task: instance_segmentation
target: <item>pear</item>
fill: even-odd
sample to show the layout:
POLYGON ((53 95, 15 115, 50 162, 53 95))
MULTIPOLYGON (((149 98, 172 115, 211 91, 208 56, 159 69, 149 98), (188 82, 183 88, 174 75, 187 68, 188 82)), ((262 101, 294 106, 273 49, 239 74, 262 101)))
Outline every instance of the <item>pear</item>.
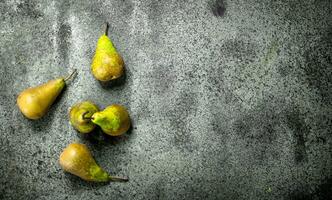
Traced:
POLYGON ((92 131, 95 127, 96 125, 89 120, 94 113, 99 111, 99 108, 93 102, 87 101, 83 101, 85 102, 78 103, 71 107, 69 114, 70 120, 71 125, 77 130, 81 133, 88 133, 92 131))
POLYGON ((20 110, 24 116, 30 119, 38 119, 42 117, 46 114, 50 107, 61 92, 69 79, 76 73, 75 69, 68 77, 64 78, 60 78, 48 81, 48 82, 43 84, 36 87, 29 88, 25 90, 20 93, 17 99, 17 104, 20 110))
POLYGON ((102 111, 94 113, 91 118, 92 122, 100 126, 103 131, 104 132, 109 135, 114 136, 118 136, 123 134, 128 131, 129 127, 130 129, 130 124, 131 124, 129 115, 125 107, 115 104, 110 106, 109 106, 105 109, 102 111))
POLYGON ((78 143, 72 143, 67 146, 60 155, 59 162, 64 171, 68 172, 77 176, 84 180, 88 181, 97 182, 120 181, 128 181, 128 178, 123 178, 111 176, 98 165, 92 156, 89 150, 86 145, 78 143))
POLYGON ((106 28, 105 32, 98 40, 95 52, 91 66, 92 72, 95 78, 100 81, 104 82, 116 79, 120 77, 124 72, 124 62, 120 54, 118 53, 109 37, 107 35, 108 27, 108 23, 106 23, 106 28))

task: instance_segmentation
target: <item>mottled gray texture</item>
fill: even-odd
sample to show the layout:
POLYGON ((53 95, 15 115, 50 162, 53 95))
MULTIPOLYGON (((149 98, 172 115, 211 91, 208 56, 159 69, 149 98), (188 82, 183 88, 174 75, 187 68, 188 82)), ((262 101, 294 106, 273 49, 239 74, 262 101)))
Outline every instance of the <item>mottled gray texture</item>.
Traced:
POLYGON ((1 116, 0 153, 0 199, 152 199, 329 199, 332 195, 332 105, 332 63, 332 0, 226 0, 167 0, 163 1, 145 0, 83 0, 77 1, 53 0, 1 0, 0 5, 0 20, 1 34, 0 41, 1 71, 0 110, 1 116), (69 107, 75 103, 87 99, 92 100, 102 107, 118 102, 128 107, 133 121, 133 129, 123 137, 117 138, 106 137, 98 132, 89 137, 82 137, 69 125, 67 114, 69 107), (130 176, 130 183, 95 184, 87 183, 62 171, 58 163, 58 157, 64 147, 73 141, 79 141, 89 146, 100 165, 113 174, 130 176), (24 89, 71 72, 75 67, 79 73, 45 117, 37 121, 26 120, 15 105, 17 94, 24 89), (90 65, 96 43, 105 21, 110 22, 109 34, 126 63, 126 77, 114 83, 102 85, 94 79, 90 71, 90 65))

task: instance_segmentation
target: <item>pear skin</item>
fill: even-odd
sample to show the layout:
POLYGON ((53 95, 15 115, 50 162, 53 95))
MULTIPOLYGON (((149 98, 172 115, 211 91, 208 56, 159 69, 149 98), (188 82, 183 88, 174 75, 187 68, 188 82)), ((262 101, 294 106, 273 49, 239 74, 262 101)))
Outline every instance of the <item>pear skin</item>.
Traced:
POLYGON ((92 72, 95 78, 100 81, 105 82, 116 79, 122 76, 124 72, 124 62, 121 56, 116 50, 112 42, 108 36, 107 37, 108 24, 106 24, 106 30, 104 34, 99 38, 97 44, 91 67, 92 72))
POLYGON ((130 118, 128 112, 124 107, 120 105, 115 104, 110 106, 109 106, 105 109, 102 111, 94 113, 91 118, 92 118, 92 122, 100 126, 103 131, 104 132, 109 135, 114 136, 118 136, 123 134, 129 130, 131 123, 130 118))
POLYGON ((38 119, 42 117, 46 114, 50 107, 54 102, 63 89, 66 84, 66 80, 70 79, 76 72, 75 69, 72 74, 66 78, 60 78, 48 81, 47 83, 40 85, 36 87, 29 88, 25 90, 20 93, 17 99, 17 104, 20 110, 26 118, 33 119, 33 120, 38 119))
POLYGON ((68 172, 79 177, 84 180, 94 182, 98 182, 119 181, 128 181, 128 178, 123 178, 111 176, 98 165, 92 156, 92 155, 86 145, 78 143, 72 143, 67 146, 60 155, 59 162, 64 171, 68 172))
POLYGON ((70 120, 71 125, 78 131, 81 133, 89 133, 94 129, 96 125, 95 124, 91 122, 91 117, 94 113, 99 111, 99 109, 97 105, 96 106, 93 102, 87 101, 82 102, 78 103, 71 107, 69 114, 70 120))

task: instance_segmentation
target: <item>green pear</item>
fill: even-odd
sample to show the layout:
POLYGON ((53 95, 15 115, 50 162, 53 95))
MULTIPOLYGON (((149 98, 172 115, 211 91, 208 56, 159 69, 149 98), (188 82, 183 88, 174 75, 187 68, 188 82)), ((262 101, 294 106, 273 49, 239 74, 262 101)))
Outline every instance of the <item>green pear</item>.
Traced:
POLYGON ((109 135, 114 136, 118 136, 123 134, 129 130, 131 123, 129 115, 125 107, 115 104, 110 106, 109 106, 105 109, 102 111, 94 113, 91 118, 93 123, 94 123, 100 126, 103 131, 104 132, 109 135))
POLYGON ((120 54, 118 53, 109 37, 107 35, 108 28, 108 24, 106 24, 106 30, 105 32, 98 40, 95 52, 91 66, 92 72, 94 76, 97 80, 105 82, 119 78, 124 72, 124 62, 120 54))
POLYGON ((66 81, 70 79, 76 72, 75 70, 66 78, 60 78, 48 81, 47 83, 40 85, 36 87, 29 88, 20 93, 17 99, 17 104, 20 110, 24 116, 30 119, 38 119, 44 116, 47 112, 56 99, 63 89, 66 84, 66 81))
POLYGON ((95 124, 91 122, 90 118, 94 113, 99 111, 99 108, 93 102, 87 101, 82 102, 78 103, 71 107, 69 114, 70 120, 71 125, 77 130, 81 133, 88 133, 95 129, 95 124))
POLYGON ((128 178, 123 178, 111 176, 97 164, 87 146, 83 144, 77 143, 72 143, 67 146, 60 155, 59 162, 64 171, 68 172, 81 178, 87 181, 97 182, 120 181, 128 181, 128 178))

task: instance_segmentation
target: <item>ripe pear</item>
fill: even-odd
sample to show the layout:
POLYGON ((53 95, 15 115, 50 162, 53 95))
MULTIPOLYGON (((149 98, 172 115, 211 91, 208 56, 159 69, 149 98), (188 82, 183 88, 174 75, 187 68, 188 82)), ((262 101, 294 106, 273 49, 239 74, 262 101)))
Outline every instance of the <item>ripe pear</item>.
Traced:
POLYGON ((83 101, 85 102, 78 103, 71 107, 69 114, 70 120, 71 125, 77 130, 81 133, 88 133, 92 131, 95 127, 96 126, 95 124, 91 122, 90 118, 94 113, 99 111, 99 109, 97 105, 96 106, 93 102, 87 101, 83 101))
POLYGON ((109 37, 107 35, 108 28, 108 24, 106 24, 106 30, 105 32, 98 40, 95 52, 91 66, 92 72, 95 78, 100 81, 104 82, 116 79, 123 75, 124 71, 124 62, 120 54, 118 53, 109 37))
POLYGON ((84 180, 88 181, 97 182, 120 181, 128 181, 128 178, 123 178, 111 176, 98 165, 92 156, 89 150, 86 145, 78 143, 72 143, 67 146, 63 151, 60 156, 59 162, 64 171, 66 171, 79 177, 84 180))
POLYGON ((17 104, 24 116, 30 119, 38 119, 45 115, 49 109, 63 89, 66 84, 66 82, 76 73, 75 69, 68 77, 64 78, 62 77, 57 79, 51 80, 43 84, 36 87, 29 88, 25 90, 20 93, 17 99, 17 104))
POLYGON ((130 124, 131 124, 129 115, 125 107, 115 104, 110 106, 109 106, 105 109, 102 111, 94 113, 91 118, 93 123, 94 123, 100 126, 103 131, 104 132, 109 135, 114 136, 118 136, 123 134, 128 131, 129 127, 130 129, 130 124))

